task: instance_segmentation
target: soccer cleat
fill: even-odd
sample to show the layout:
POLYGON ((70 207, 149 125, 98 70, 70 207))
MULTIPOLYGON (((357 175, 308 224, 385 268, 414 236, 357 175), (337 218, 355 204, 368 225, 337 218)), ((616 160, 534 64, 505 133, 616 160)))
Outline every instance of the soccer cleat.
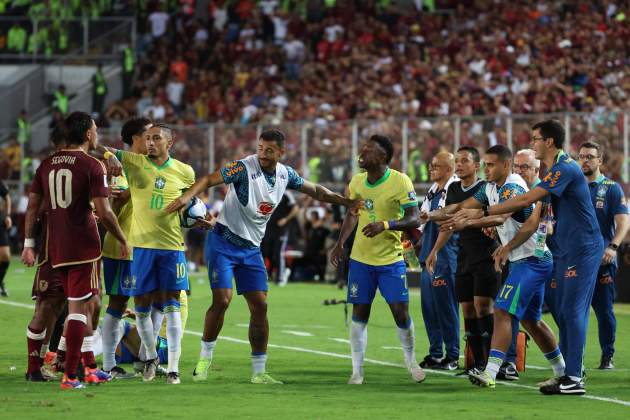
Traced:
POLYGON ((181 382, 180 377, 178 372, 168 372, 167 375, 167 384, 180 384, 181 382))
POLYGON ((424 381, 426 377, 424 370, 417 364, 414 361, 414 364, 407 369, 410 373, 412 378, 415 382, 420 383, 424 381))
POLYGON ((476 368, 469 370, 468 376, 469 380, 473 384, 483 388, 495 388, 496 384, 495 380, 487 373, 476 368))
POLYGON ((419 365, 421 368, 426 369, 439 369, 439 368, 441 361, 440 359, 437 359, 429 355, 427 355, 419 365))
POLYGON ((363 384, 364 376, 358 373, 353 373, 347 383, 351 385, 359 385, 363 384))
POLYGON ((258 374, 254 374, 251 378, 251 383, 254 384, 283 384, 283 382, 276 380, 266 373, 260 373, 258 374))
POLYGON ((112 376, 98 368, 84 368, 84 382, 91 384, 99 384, 104 382, 108 382, 112 380, 112 376))
POLYGON ((459 368, 458 359, 446 356, 440 363, 436 368, 436 369, 449 371, 456 370, 459 368))
POLYGON ((519 380, 519 376, 518 372, 512 363, 508 362, 504 362, 500 368, 497 374, 497 380, 514 381, 519 380))
POLYGON ((154 380, 159 363, 159 358, 154 358, 156 359, 147 360, 145 363, 143 375, 143 381, 145 382, 149 382, 153 380, 154 380))
POLYGON ((166 377, 168 373, 167 370, 160 365, 160 366, 157 367, 156 372, 156 376, 162 377, 166 377))
POLYGON ((85 388, 85 384, 84 386, 77 378, 73 379, 69 379, 65 373, 60 384, 61 389, 80 389, 85 388))
POLYGON ((540 388, 544 387, 553 386, 557 384, 560 378, 558 377, 553 377, 549 379, 538 383, 537 382, 537 386, 540 388))
POLYGON ((4 286, 3 284, 1 287, 0 285, 0 296, 4 297, 8 297, 9 296, 8 292, 4 286))
POLYGON ((612 362, 612 357, 602 356, 600 364, 598 368, 598 369, 603 370, 607 370, 614 369, 613 360, 612 362))
POLYGON ((291 269, 289 268, 285 268, 284 273, 281 274, 283 275, 279 275, 279 277, 278 286, 283 287, 287 285, 291 274, 291 269))
POLYGON ((193 372, 193 382, 199 382, 206 381, 208 376, 208 371, 211 365, 211 360, 204 358, 200 358, 193 372))
POLYGON ((26 373, 25 376, 26 381, 33 382, 47 382, 50 380, 40 371, 38 370, 30 373, 26 373))
POLYGON ((539 387, 540 392, 546 395, 584 395, 586 392, 583 381, 573 381, 570 377, 565 375, 557 380, 558 381, 554 384, 539 387))
POLYGON ((130 379, 135 377, 135 375, 131 373, 126 372, 123 368, 118 366, 114 366, 109 372, 106 372, 114 379, 130 379))

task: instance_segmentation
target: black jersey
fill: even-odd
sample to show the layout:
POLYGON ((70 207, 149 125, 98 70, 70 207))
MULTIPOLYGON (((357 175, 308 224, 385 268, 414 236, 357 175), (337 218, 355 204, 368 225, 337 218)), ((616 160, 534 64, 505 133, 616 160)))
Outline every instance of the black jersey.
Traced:
MULTIPOLYGON (((461 230, 459 238, 460 252, 460 257, 469 264, 490 258, 497 245, 495 241, 483 233, 481 229, 475 228, 461 230)), ((476 183, 466 188, 462 188, 461 181, 453 182, 448 188, 446 200, 446 205, 458 203, 462 202, 471 197, 482 188, 485 188, 486 182, 479 179, 476 183)))

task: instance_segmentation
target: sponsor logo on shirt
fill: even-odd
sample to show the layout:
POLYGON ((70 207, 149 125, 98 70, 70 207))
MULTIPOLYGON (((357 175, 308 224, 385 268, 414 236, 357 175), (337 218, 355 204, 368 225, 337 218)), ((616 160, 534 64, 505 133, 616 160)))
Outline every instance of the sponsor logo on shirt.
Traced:
POLYGON ((266 216, 271 214, 273 212, 274 208, 274 207, 273 203, 265 202, 261 202, 258 206, 258 213, 259 213, 266 216))
MULTIPOLYGON (((229 177, 231 177, 244 170, 244 166, 240 165, 242 166, 234 166, 230 167, 226 174, 229 177)), ((234 165, 236 165, 235 162, 234 165)))
POLYGON ((544 177, 543 182, 549 182, 549 186, 552 187, 556 185, 559 178, 561 174, 561 171, 557 171, 553 174, 550 172, 544 177))
POLYGON ((604 275, 599 279, 599 283, 602 284, 609 284, 613 283, 612 277, 609 275, 604 275))
POLYGON ((432 286, 435 287, 439 287, 446 286, 446 280, 442 278, 435 278, 432 283, 432 286))

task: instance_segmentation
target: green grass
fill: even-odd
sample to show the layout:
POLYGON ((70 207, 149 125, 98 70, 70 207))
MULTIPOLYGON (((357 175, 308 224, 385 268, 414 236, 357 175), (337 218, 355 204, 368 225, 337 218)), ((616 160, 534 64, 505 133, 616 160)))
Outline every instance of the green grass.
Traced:
MULTIPOLYGON (((26 364, 25 330, 32 314, 32 309, 1 304, 0 329, 4 334, 0 344, 0 412, 3 418, 59 418, 67 416, 110 419, 158 417, 165 418, 359 418, 477 418, 482 419, 549 418, 630 418, 630 305, 617 305, 618 328, 615 363, 617 371, 596 371, 599 355, 595 322, 590 329, 586 356, 588 396, 624 400, 628 405, 582 397, 543 396, 534 388, 536 383, 551 376, 551 370, 527 369, 516 386, 499 386, 494 390, 480 389, 472 386, 467 380, 429 371, 424 384, 413 384, 402 366, 402 355, 389 310, 380 296, 376 299, 369 326, 368 358, 381 363, 367 363, 365 385, 351 387, 345 384, 351 372, 348 344, 330 338, 348 339, 342 306, 322 306, 323 299, 344 298, 345 294, 330 285, 292 284, 285 288, 271 287, 269 297, 270 341, 268 369, 274 377, 285 382, 282 386, 249 385, 250 365, 247 335, 248 311, 243 299, 236 296, 228 313, 208 383, 194 384, 190 375, 199 353, 199 335, 210 294, 204 274, 192 277, 193 293, 190 300, 190 314, 183 345, 181 368, 183 383, 179 386, 167 386, 163 377, 146 385, 140 379, 110 383, 78 391, 60 391, 58 383, 36 384, 23 381, 26 364), (310 336, 293 335, 285 331, 307 332, 310 336)), ((7 281, 11 296, 2 300, 27 304, 34 272, 13 261, 7 281)), ((428 346, 420 313, 419 297, 416 290, 411 297, 411 310, 416 327, 418 359, 423 357, 428 346)), ((528 365, 548 366, 533 342, 528 351, 528 365)))

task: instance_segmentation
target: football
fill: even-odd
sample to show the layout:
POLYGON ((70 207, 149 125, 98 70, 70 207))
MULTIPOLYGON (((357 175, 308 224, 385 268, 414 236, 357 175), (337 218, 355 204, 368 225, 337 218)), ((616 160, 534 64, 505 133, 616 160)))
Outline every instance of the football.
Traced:
POLYGON ((180 220, 181 226, 185 228, 189 228, 193 227, 197 220, 201 219, 205 217, 207 211, 205 203, 197 197, 193 197, 180 213, 180 220))

